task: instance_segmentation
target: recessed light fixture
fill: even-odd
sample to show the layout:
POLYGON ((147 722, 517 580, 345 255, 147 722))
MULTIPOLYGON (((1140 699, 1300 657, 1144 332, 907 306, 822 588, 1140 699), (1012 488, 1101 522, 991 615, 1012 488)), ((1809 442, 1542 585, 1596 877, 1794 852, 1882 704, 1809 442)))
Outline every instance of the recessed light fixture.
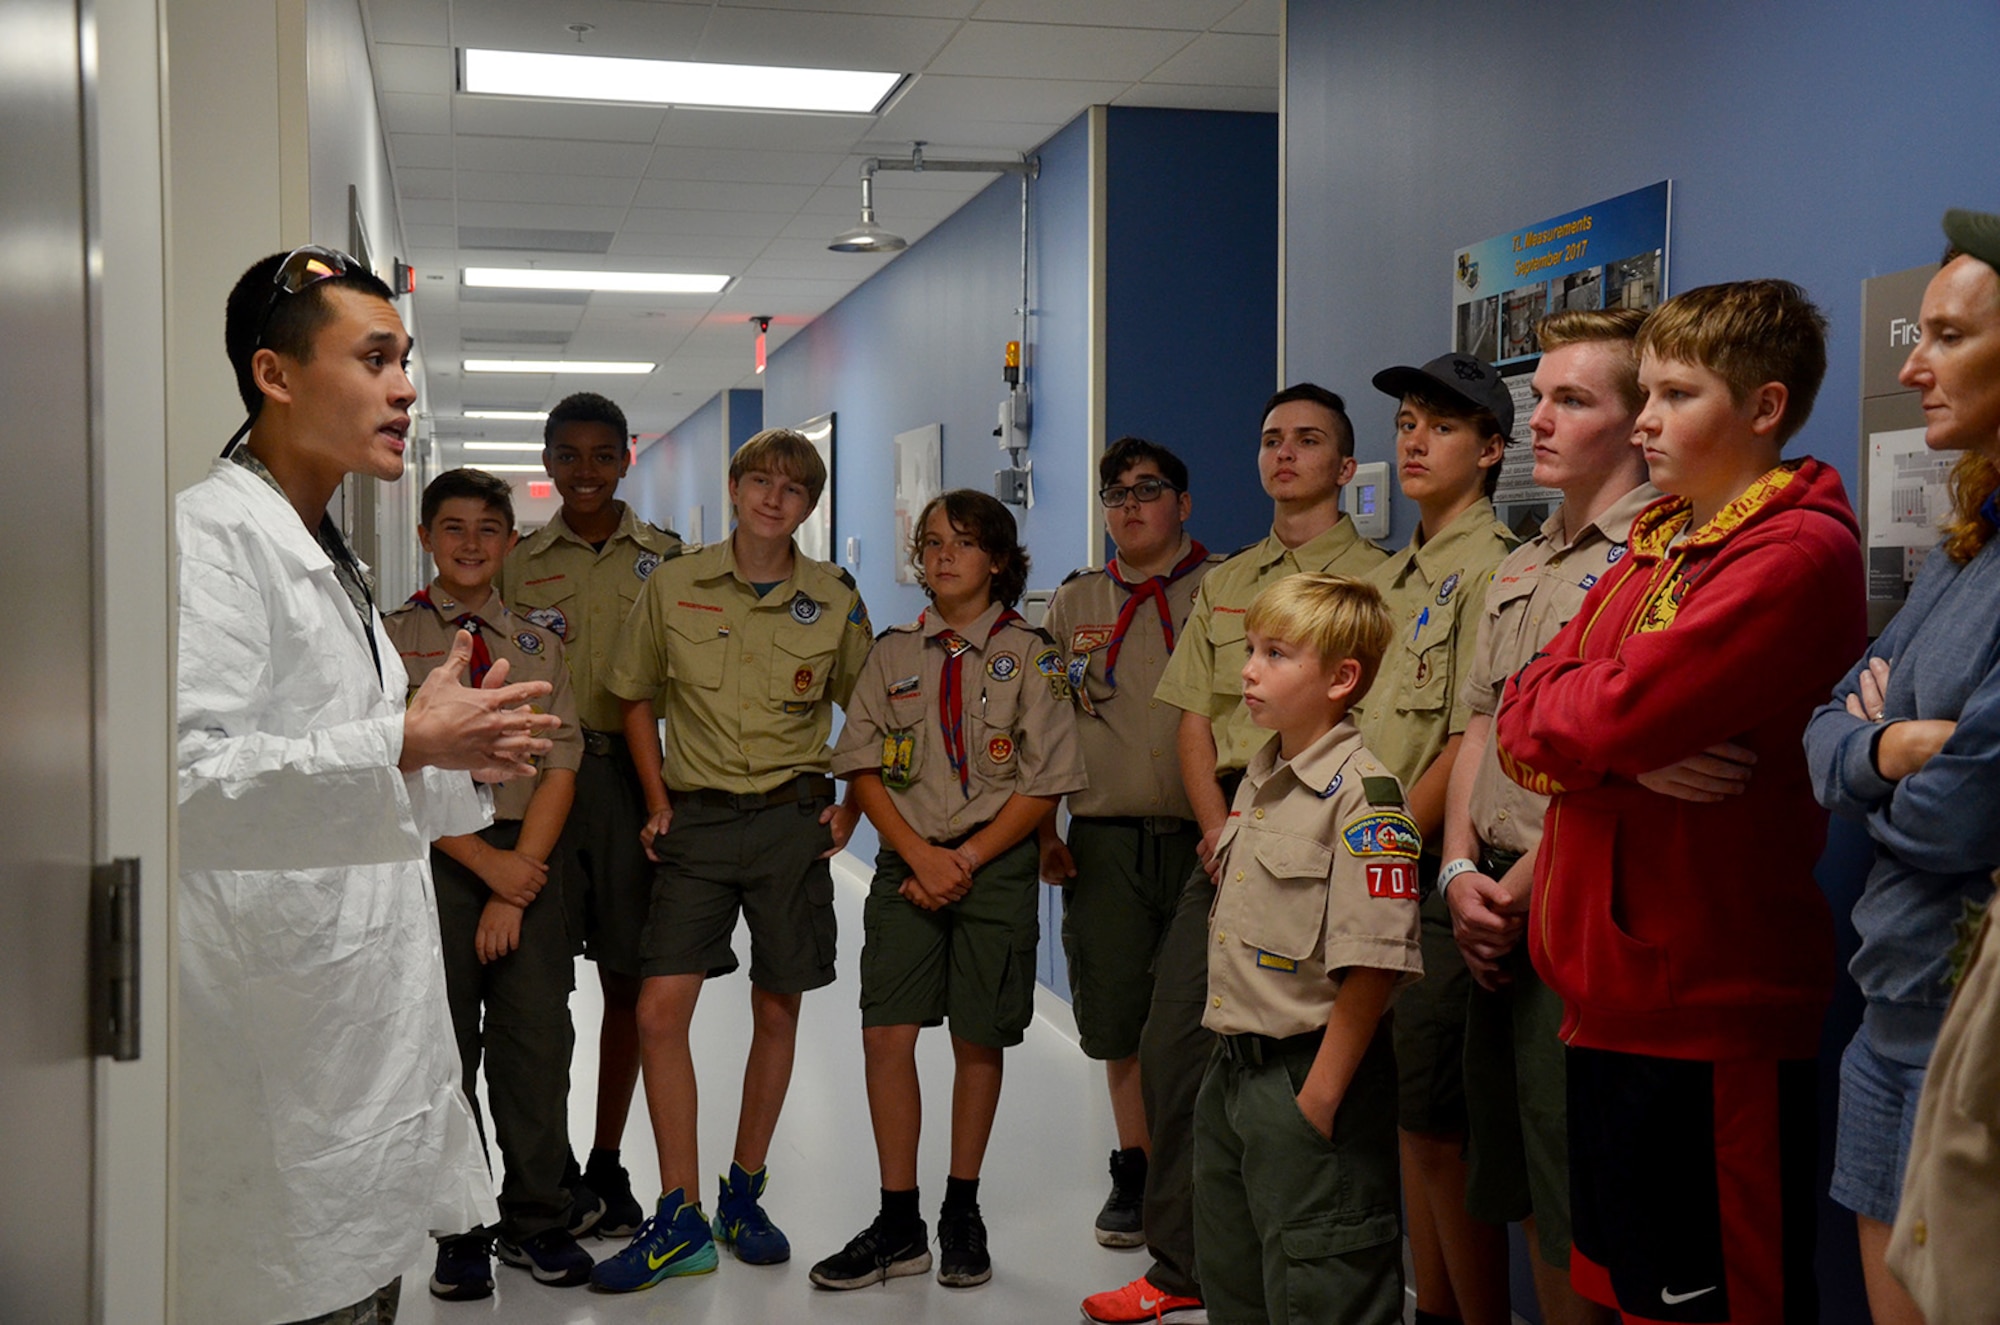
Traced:
POLYGON ((468 267, 464 271, 463 284, 468 287, 519 289, 708 294, 720 292, 730 283, 731 276, 711 274, 495 268, 468 267))
POLYGON ((547 411, 495 410, 470 409, 463 412, 463 417, 469 419, 523 421, 540 421, 546 419, 547 411))
POLYGON ((546 448, 539 442, 512 442, 466 441, 457 444, 467 451, 504 452, 523 453, 527 452, 538 453, 546 448))
POLYGON ((658 364, 652 362, 484 359, 465 359, 463 364, 464 371, 470 373, 532 373, 555 374, 645 375, 654 371, 658 364))
POLYGON ((796 112, 876 113, 904 78, 901 73, 725 64, 466 48, 462 52, 462 90, 468 93, 796 112))

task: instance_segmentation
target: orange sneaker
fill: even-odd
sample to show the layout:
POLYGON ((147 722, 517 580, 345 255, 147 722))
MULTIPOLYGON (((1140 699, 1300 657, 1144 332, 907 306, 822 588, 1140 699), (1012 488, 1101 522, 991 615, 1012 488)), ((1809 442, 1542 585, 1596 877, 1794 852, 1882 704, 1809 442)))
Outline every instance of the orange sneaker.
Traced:
POLYGON ((1200 1299, 1166 1293, 1154 1286, 1143 1275, 1120 1288, 1095 1294, 1085 1299, 1081 1306, 1083 1320, 1098 1325, 1206 1325, 1207 1315, 1200 1299))

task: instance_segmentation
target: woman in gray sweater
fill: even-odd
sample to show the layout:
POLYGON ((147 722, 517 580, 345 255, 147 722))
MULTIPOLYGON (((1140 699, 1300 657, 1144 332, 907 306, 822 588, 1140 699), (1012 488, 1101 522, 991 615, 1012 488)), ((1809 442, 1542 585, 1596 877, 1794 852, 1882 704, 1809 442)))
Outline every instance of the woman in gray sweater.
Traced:
POLYGON ((1992 872, 2000 863, 2000 538, 2000 259, 2000 217, 1953 210, 1944 219, 1952 250, 1922 299, 1920 336, 1899 377, 1921 393, 1929 449, 1963 451, 1951 477, 1952 510, 1940 544, 1924 562, 1903 609, 1814 717, 1804 739, 1818 799, 1832 811, 1865 823, 1875 843, 1875 861, 1852 916, 1862 944, 1849 967, 1867 1001, 1863 1021, 1843 1058, 1832 1198, 1856 1212, 1870 1308, 1877 1325, 1922 1321, 1914 1305, 1883 1264, 1925 1072, 1950 995, 1950 953, 1968 916, 1993 897, 1992 872))

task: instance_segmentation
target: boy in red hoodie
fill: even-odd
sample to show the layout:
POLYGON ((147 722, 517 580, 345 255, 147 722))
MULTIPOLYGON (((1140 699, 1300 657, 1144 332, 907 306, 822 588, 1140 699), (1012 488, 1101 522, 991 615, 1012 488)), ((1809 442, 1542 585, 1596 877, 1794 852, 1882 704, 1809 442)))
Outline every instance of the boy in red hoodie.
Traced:
POLYGON ((1636 424, 1654 484, 1670 495, 1637 517, 1626 557, 1592 589, 1576 619, 1507 684, 1496 723, 1504 768, 1520 785, 1551 797, 1528 923, 1533 965, 1565 1003, 1575 1288, 1633 1321, 1801 1323, 1818 1318, 1813 1276, 1816 1051, 1835 972, 1832 915, 1811 874, 1824 842, 1826 818, 1814 800, 1800 743, 1807 718, 1867 636, 1857 526, 1837 473, 1819 460, 1778 458, 1809 413, 1825 370, 1825 320, 1795 284, 1765 279, 1704 287, 1672 299, 1649 318, 1638 339, 1646 404, 1636 424))

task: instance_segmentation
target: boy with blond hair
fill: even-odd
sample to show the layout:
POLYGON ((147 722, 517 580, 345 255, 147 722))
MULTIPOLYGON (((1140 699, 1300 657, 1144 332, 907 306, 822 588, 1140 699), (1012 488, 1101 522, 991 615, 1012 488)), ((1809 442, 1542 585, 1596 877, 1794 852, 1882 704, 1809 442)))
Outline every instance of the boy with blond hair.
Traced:
POLYGON ((1832 915, 1812 876, 1827 824, 1812 792, 1801 742, 1808 717, 1866 643, 1863 579, 1855 520, 1836 472, 1818 460, 1779 458, 1809 414, 1825 369, 1825 319, 1795 284, 1760 279, 1699 288, 1663 304, 1638 335, 1646 402, 1636 426, 1654 483, 1668 494, 1633 522, 1628 555, 1589 592, 1577 617, 1506 685, 1496 725, 1505 769, 1518 784, 1552 797, 1536 868, 1529 937, 1534 967, 1564 1001, 1575 1288, 1633 1321, 1772 1322, 1815 1319, 1815 1055, 1835 972, 1832 915))
POLYGON ((1302 1320, 1381 1325, 1401 1320, 1403 1298, 1398 1214, 1397 1071, 1384 1014, 1395 990, 1422 975, 1417 896, 1420 840, 1398 780, 1365 749, 1348 709, 1369 687, 1395 633, 1380 593, 1363 580, 1308 572, 1283 579, 1259 594, 1246 615, 1242 699, 1258 726, 1275 734, 1251 758, 1216 846, 1221 868, 1208 948, 1209 998, 1204 1020, 1219 1044, 1200 1088, 1195 1114, 1194 1199, 1196 1254, 1209 1320, 1234 1324, 1302 1320))

